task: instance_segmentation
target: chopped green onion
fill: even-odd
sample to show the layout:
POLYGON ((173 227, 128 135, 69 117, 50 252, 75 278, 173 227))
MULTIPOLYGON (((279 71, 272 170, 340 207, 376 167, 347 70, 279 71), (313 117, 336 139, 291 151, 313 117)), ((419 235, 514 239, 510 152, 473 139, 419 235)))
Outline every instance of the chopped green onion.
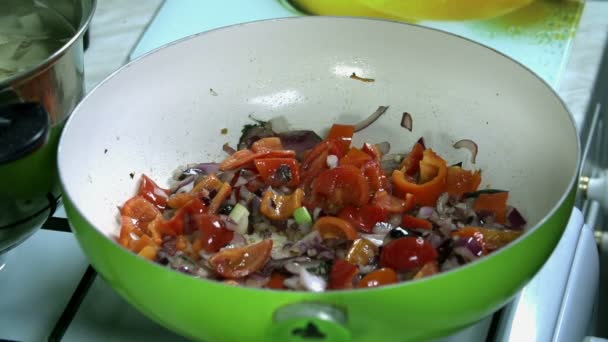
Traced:
POLYGON ((298 224, 308 224, 312 223, 312 219, 308 211, 305 207, 300 207, 295 210, 293 215, 295 220, 298 224))
POLYGON ((246 207, 245 207, 239 203, 237 203, 232 210, 229 215, 230 218, 236 222, 238 227, 237 232, 241 234, 246 234, 249 223, 248 218, 250 214, 246 207))

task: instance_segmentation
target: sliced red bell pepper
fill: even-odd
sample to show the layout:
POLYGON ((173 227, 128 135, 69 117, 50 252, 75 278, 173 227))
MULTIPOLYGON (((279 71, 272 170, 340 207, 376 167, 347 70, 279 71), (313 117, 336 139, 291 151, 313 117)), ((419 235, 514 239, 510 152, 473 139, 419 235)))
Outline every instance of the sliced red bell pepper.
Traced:
POLYGON ((458 166, 453 166, 448 168, 447 173, 447 186, 446 190, 450 195, 455 196, 461 196, 467 192, 473 192, 477 190, 481 182, 481 173, 479 170, 475 171, 465 170, 458 166))
POLYGON ((283 146, 281 140, 277 137, 266 137, 260 139, 256 141, 252 144, 251 149, 254 153, 264 152, 278 150, 283 150, 283 146))
POLYGON ((252 168, 253 166, 253 162, 255 159, 268 158, 295 158, 295 151, 291 150, 276 150, 264 151, 255 153, 248 149, 244 149, 236 152, 224 160, 220 164, 219 169, 223 171, 232 170, 239 168, 247 167, 252 168))
POLYGON ((413 147, 409 154, 403 160, 400 167, 403 172, 407 175, 412 177, 418 173, 420 168, 419 164, 423 157, 423 152, 425 149, 421 143, 417 142, 413 147))
POLYGON ((361 167, 368 161, 372 159, 370 155, 352 146, 348 151, 340 160, 339 165, 352 165, 356 167, 361 167))
POLYGON ((473 208, 477 213, 480 213, 486 211, 494 213, 497 222, 503 224, 506 222, 507 203, 508 199, 509 193, 505 191, 506 192, 500 192, 489 194, 483 194, 479 195, 475 201, 473 208))
POLYGON ((433 151, 428 149, 423 151, 423 157, 420 163, 420 183, 411 182, 406 176, 405 172, 400 170, 393 171, 392 178, 394 184, 397 190, 402 193, 410 193, 414 195, 417 204, 424 206, 435 206, 438 198, 446 189, 447 167, 446 162, 433 151))
POLYGON ((300 182, 300 166, 296 159, 292 158, 266 158, 264 159, 258 159, 254 160, 255 166, 263 180, 269 185, 273 187, 288 186, 297 186, 300 182))
POLYGON ((353 135, 354 135, 355 127, 351 125, 333 124, 330 130, 328 135, 327 140, 331 140, 334 139, 338 141, 338 145, 343 154, 347 152, 351 144, 353 135))

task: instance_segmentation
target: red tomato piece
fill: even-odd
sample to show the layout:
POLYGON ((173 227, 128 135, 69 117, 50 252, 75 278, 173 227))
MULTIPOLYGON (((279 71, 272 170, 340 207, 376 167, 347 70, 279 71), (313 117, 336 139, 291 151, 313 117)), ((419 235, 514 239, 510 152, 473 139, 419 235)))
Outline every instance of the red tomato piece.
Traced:
POLYGON ((201 233, 201 248, 209 253, 213 253, 217 252, 228 244, 234 238, 234 232, 226 228, 223 219, 222 221, 218 215, 197 214, 192 216, 192 220, 194 224, 199 230, 201 233))
POLYGON ((411 194, 406 194, 405 199, 402 199, 393 195, 391 195, 387 192, 383 190, 376 192, 372 200, 372 204, 381 208, 389 213, 403 213, 413 209, 415 206, 415 197, 411 194))
POLYGON ((353 226, 347 221, 340 218, 329 216, 325 216, 318 219, 314 224, 313 229, 317 230, 323 239, 342 239, 353 240, 357 239, 359 235, 353 226))
POLYGON ((428 220, 409 215, 405 214, 407 215, 403 215, 402 221, 402 225, 406 228, 415 229, 432 229, 433 227, 432 223, 428 220))
POLYGON ((379 161, 374 160, 370 160, 362 166, 362 171, 367 180, 369 184, 371 194, 375 193, 382 190, 391 191, 391 186, 390 179, 386 175, 381 166, 379 161))
POLYGON ((382 286, 391 284, 399 282, 399 278, 395 271, 390 268, 381 268, 370 273, 361 279, 357 286, 359 288, 366 288, 382 286))
POLYGON ((359 273, 358 267, 342 259, 339 259, 334 262, 329 277, 329 289, 349 289, 353 288, 355 279, 359 273))
POLYGON ((273 242, 270 238, 255 244, 244 246, 244 247, 225 249, 217 253, 210 258, 209 262, 217 273, 226 278, 241 278, 258 271, 263 268, 270 258, 273 242))
POLYGON ((368 204, 359 208, 352 206, 345 207, 339 214, 338 216, 343 219, 350 222, 357 230, 367 233, 372 233, 375 225, 379 222, 386 222, 387 218, 387 211, 375 205, 368 204))
POLYGON ((196 230, 197 226, 193 224, 192 216, 200 214, 206 213, 207 209, 204 203, 199 198, 195 198, 178 210, 173 217, 162 225, 162 232, 169 235, 181 235, 185 233, 190 233, 196 230))
POLYGON ((154 205, 160 210, 164 210, 167 204, 168 197, 169 191, 160 187, 151 179, 147 176, 143 175, 139 189, 138 195, 144 198, 154 205))
POLYGON ((369 186, 365 178, 359 169, 351 165, 345 165, 324 171, 315 178, 312 184, 312 195, 316 203, 328 213, 336 213, 346 206, 351 205, 359 207, 367 203, 369 198, 369 186))
POLYGON ((141 196, 135 196, 130 199, 125 203, 121 209, 121 216, 127 216, 135 220, 135 225, 140 228, 145 228, 145 225, 155 219, 160 213, 159 209, 153 204, 141 196))
POLYGON ((411 271, 423 266, 425 263, 436 260, 438 256, 438 253, 432 245, 421 238, 407 237, 403 237, 392 241, 383 247, 380 257, 380 264, 384 267, 390 267, 398 272, 411 271))
POLYGON ((300 166, 296 159, 292 158, 266 158, 264 159, 258 159, 254 160, 255 166, 263 180, 269 185, 273 187, 279 187, 284 185, 289 186, 297 186, 300 181, 300 166))

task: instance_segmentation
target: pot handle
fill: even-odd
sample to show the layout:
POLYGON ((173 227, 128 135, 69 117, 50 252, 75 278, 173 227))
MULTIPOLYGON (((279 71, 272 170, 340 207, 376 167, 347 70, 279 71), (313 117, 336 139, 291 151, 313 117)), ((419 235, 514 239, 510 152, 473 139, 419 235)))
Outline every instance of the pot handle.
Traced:
POLYGON ((342 309, 327 304, 310 302, 286 305, 275 311, 274 316, 274 323, 271 329, 271 338, 275 341, 308 341, 331 342, 345 342, 351 340, 350 331, 346 328, 347 318, 346 312, 342 309))
POLYGON ((41 104, 35 103, 12 103, 14 104, 0 105, 0 147, 0 165, 21 159, 25 157, 39 148, 46 143, 50 130, 50 119, 48 114, 41 104))

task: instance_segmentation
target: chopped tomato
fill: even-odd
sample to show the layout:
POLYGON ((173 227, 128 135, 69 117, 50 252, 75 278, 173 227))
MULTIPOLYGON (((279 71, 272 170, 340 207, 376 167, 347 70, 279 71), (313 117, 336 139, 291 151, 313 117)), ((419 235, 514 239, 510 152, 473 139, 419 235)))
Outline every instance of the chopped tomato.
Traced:
POLYGON ((260 139, 256 141, 252 144, 251 149, 254 153, 264 152, 278 150, 283 150, 283 147, 280 138, 276 137, 266 137, 260 139))
POLYGON ((502 247, 519 237, 524 232, 520 231, 510 230, 490 229, 486 228, 469 226, 453 232, 451 236, 461 239, 467 239, 474 238, 482 247, 484 255, 502 247))
POLYGON ((121 209, 121 213, 123 216, 127 216, 135 220, 135 225, 140 228, 145 228, 146 225, 157 217, 160 213, 159 209, 153 204, 141 196, 135 196, 130 199, 125 203, 121 209))
POLYGON ((329 277, 329 289, 349 289, 353 288, 354 283, 355 279, 359 273, 358 267, 342 259, 339 259, 334 262, 329 277))
POLYGON ((448 168, 447 173, 447 186, 446 190, 450 195, 455 196, 460 196, 467 192, 473 192, 477 190, 481 182, 481 174, 480 170, 474 171, 465 170, 458 166, 453 166, 448 168))
POLYGON ((423 152, 425 149, 421 143, 417 142, 413 147, 409 154, 403 160, 401 164, 401 170, 407 175, 412 177, 416 175, 419 171, 419 164, 423 157, 423 152))
POLYGON ((326 170, 319 174, 312 184, 312 196, 315 202, 328 213, 336 213, 346 206, 351 205, 359 207, 367 203, 369 198, 369 186, 365 178, 359 169, 351 165, 344 165, 332 169, 326 170))
POLYGON ((159 210, 163 210, 167 204, 168 195, 169 191, 165 189, 161 188, 151 179, 147 176, 143 175, 139 189, 138 195, 144 198, 156 206, 159 210))
POLYGON ((478 213, 485 211, 494 213, 497 222, 503 224, 506 222, 507 203, 509 193, 505 191, 506 192, 500 192, 489 194, 481 194, 475 201, 473 209, 478 213))
POLYGON ((351 144, 353 135, 354 135, 355 127, 351 125, 333 124, 329 132, 327 140, 334 139, 338 141, 338 145, 343 155, 348 150, 351 144))
POLYGON ((280 273, 276 272, 273 272, 271 276, 269 281, 266 285, 267 288, 276 289, 285 289, 286 287, 284 284, 284 280, 288 278, 284 275, 280 273))
POLYGON ((306 154, 302 161, 301 168, 301 186, 307 193, 309 187, 313 181, 320 173, 329 168, 327 165, 327 157, 330 155, 340 156, 340 153, 337 141, 333 140, 325 140, 317 145, 306 154))
POLYGON ((285 220, 292 216, 294 211, 298 208, 302 206, 302 200, 304 196, 304 192, 299 188, 289 195, 280 195, 276 193, 271 189, 268 189, 263 196, 260 210, 264 215, 272 220, 285 220))
POLYGON ((391 191, 391 185, 390 181, 381 167, 380 162, 375 160, 370 160, 363 165, 361 169, 369 184, 370 191, 371 195, 372 195, 381 190, 391 191))
POLYGON ((437 252, 430 243, 421 238, 408 237, 404 237, 392 241, 383 247, 380 257, 380 265, 384 267, 390 267, 398 272, 411 271, 424 265, 425 263, 436 260, 438 255, 437 252))
POLYGON ((273 187, 279 187, 284 185, 289 186, 297 186, 300 181, 300 166, 296 159, 292 158, 266 158, 264 159, 256 159, 254 162, 255 166, 263 180, 269 185, 273 187))
POLYGON ((419 183, 413 182, 407 178, 405 172, 398 170, 393 171, 392 179, 396 189, 402 193, 410 193, 414 195, 417 204, 424 206, 435 206, 438 198, 446 189, 447 167, 446 162, 429 148, 423 152, 423 157, 419 164, 420 166, 420 179, 419 183))
POLYGON ((346 260, 351 263, 357 265, 367 265, 371 264, 378 253, 379 250, 377 246, 370 241, 364 238, 359 238, 353 242, 353 244, 347 253, 346 260))
POLYGON ((399 282, 399 279, 395 271, 390 268, 380 268, 368 274, 361 279, 356 287, 363 288, 368 288, 382 286, 391 284, 399 282))
POLYGON ((342 165, 352 165, 360 168, 368 161, 372 159, 370 155, 366 153, 361 150, 354 147, 351 147, 347 153, 341 158, 339 164, 342 165))
POLYGON ((273 242, 270 238, 255 244, 248 245, 243 247, 225 249, 213 255, 208 261, 217 273, 226 278, 240 278, 245 277, 250 274, 261 270, 270 258, 273 242))
POLYGON ((344 239, 353 240, 357 239, 359 235, 353 226, 347 221, 336 217, 330 216, 325 216, 318 219, 313 226, 313 229, 317 230, 320 234, 323 239, 344 239))
POLYGON ((209 253, 213 253, 217 252, 228 244, 234 238, 234 232, 226 228, 223 220, 221 220, 219 216, 215 215, 202 214, 192 215, 192 220, 201 233, 200 239, 201 243, 200 248, 209 253))
POLYGON ((192 216, 199 214, 207 213, 207 209, 205 205, 199 198, 195 198, 179 209, 176 213, 170 220, 165 222, 162 228, 163 233, 174 236, 195 231, 197 227, 193 223, 192 216))
POLYGON ((432 261, 427 263, 414 275, 413 279, 418 279, 430 276, 439 273, 439 269, 438 265, 436 261, 432 261))
POLYGON ((388 213, 403 213, 413 209, 415 206, 415 197, 411 194, 406 194, 405 199, 402 199, 393 195, 390 195, 387 191, 381 190, 376 193, 371 203, 376 206, 382 209, 388 213))
POLYGON ((402 225, 406 228, 415 229, 432 229, 433 227, 432 223, 428 220, 409 215, 405 214, 407 215, 403 215, 402 221, 402 225))
POLYGON ((345 207, 338 215, 341 218, 351 223, 357 230, 367 233, 372 233, 375 225, 379 222, 385 222, 387 219, 387 212, 380 207, 368 204, 359 208, 352 206, 345 207))

